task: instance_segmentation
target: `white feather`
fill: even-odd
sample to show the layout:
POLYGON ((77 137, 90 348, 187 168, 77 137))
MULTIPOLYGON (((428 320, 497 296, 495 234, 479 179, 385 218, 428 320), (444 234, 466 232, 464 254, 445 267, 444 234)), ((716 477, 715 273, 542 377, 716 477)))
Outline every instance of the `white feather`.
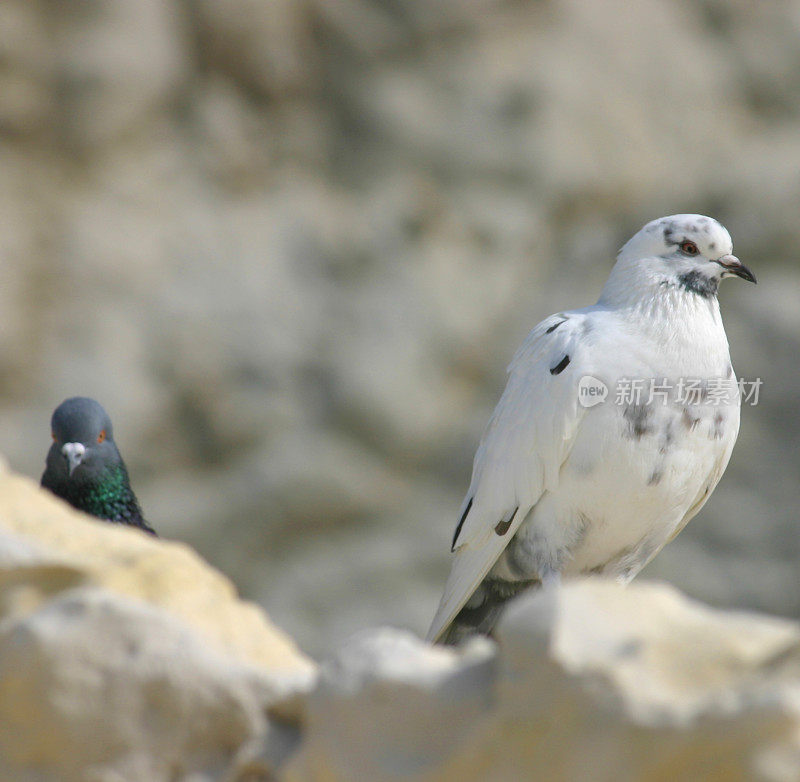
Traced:
MULTIPOLYGON (((739 430, 739 395, 725 408, 722 421, 708 405, 697 408, 698 424, 683 422, 688 408, 673 404, 649 410, 643 433, 631 431, 630 410, 609 399, 587 410, 578 401, 578 382, 587 375, 606 383, 611 397, 622 378, 711 379, 733 374, 716 297, 690 289, 691 280, 720 280, 724 272, 716 258, 731 259, 732 245, 727 231, 714 220, 696 215, 676 215, 649 223, 624 246, 597 305, 552 316, 534 327, 509 366, 508 384, 487 426, 475 456, 471 482, 460 512, 461 524, 454 541, 452 569, 427 639, 437 641, 503 554, 513 537, 526 535, 547 555, 553 554, 565 576, 601 568, 623 580, 629 579, 701 509, 724 472, 739 430), (701 253, 687 254, 681 250, 687 237, 698 244, 701 253), (496 526, 513 518, 506 531, 496 526)), ((553 574, 540 571, 539 579, 553 574)))
POLYGON ((545 489, 555 484, 559 470, 567 455, 580 417, 585 411, 577 402, 576 383, 583 373, 583 357, 577 341, 585 316, 581 311, 576 311, 546 319, 533 329, 510 364, 508 384, 488 424, 475 456, 472 481, 461 510, 462 515, 471 499, 472 506, 455 541, 455 557, 439 608, 428 635, 428 640, 437 640, 489 571, 545 489), (514 519, 504 536, 495 532, 496 524, 510 518, 516 508, 514 519), (550 372, 565 356, 569 356, 569 365, 558 375, 550 372), (560 323, 556 331, 546 334, 548 328, 560 323))

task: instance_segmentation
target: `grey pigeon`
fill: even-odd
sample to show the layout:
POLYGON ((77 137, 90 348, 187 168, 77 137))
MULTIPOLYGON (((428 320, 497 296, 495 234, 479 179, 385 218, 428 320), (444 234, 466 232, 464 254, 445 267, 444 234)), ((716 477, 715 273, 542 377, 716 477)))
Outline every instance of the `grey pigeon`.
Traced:
POLYGON ((98 401, 85 397, 76 397, 64 400, 52 414, 51 425, 53 442, 46 457, 46 468, 41 480, 41 485, 80 510, 104 520, 136 527, 155 535, 155 531, 145 520, 136 497, 131 487, 127 470, 114 440, 111 419, 98 401))

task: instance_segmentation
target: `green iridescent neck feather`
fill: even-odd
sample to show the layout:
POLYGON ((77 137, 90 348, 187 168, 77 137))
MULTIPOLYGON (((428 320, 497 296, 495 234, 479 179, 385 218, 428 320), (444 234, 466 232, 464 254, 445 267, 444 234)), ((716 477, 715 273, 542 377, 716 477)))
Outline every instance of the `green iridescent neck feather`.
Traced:
POLYGON ((75 507, 89 514, 109 521, 136 526, 153 532, 143 517, 141 509, 130 484, 126 468, 123 463, 108 467, 95 481, 80 483, 68 483, 62 496, 75 507))
POLYGON ((105 470, 99 480, 80 487, 80 492, 83 508, 87 512, 99 517, 114 521, 118 521, 133 515, 142 516, 137 501, 130 486, 126 469, 120 464, 105 470))

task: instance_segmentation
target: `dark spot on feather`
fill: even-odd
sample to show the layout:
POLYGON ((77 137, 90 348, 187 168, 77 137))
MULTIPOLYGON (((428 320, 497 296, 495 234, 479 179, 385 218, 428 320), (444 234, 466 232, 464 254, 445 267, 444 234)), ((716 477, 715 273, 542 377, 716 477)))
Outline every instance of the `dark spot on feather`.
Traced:
POLYGON ((507 533, 510 526, 510 521, 500 521, 495 527, 495 531, 498 536, 503 536, 507 533))
POLYGON ((555 366, 550 369, 550 373, 553 375, 558 375, 567 367, 571 360, 569 355, 565 355, 559 363, 555 366))
POLYGON ((663 470, 659 468, 655 468, 648 479, 647 484, 649 486, 654 486, 658 484, 662 480, 663 476, 663 470))
POLYGON ((693 416, 690 412, 688 408, 684 408, 682 414, 682 421, 684 425, 689 431, 693 431, 699 422, 701 418, 693 416))
POLYGON ((451 551, 455 551, 456 542, 463 526, 465 520, 473 504, 473 499, 475 499, 471 497, 463 513, 461 518, 458 523, 454 534, 451 546, 451 551))
POLYGON ((709 251, 710 250, 714 250, 716 246, 715 242, 712 242, 708 244, 709 251))
POLYGON ((546 329, 546 333, 549 334, 556 330, 559 327, 565 323, 567 319, 565 319, 558 322, 546 329))
POLYGON ((713 424, 712 439, 721 439, 724 434, 724 428, 725 418, 722 412, 717 412, 714 417, 713 424))
POLYGON ((672 421, 670 419, 665 430, 662 444, 660 448, 660 452, 662 455, 668 452, 674 440, 674 437, 672 421))
POLYGON ((649 420, 652 414, 652 410, 650 406, 644 405, 630 405, 623 411, 623 416, 628 425, 626 433, 629 438, 634 439, 639 439, 651 431, 649 420))
POLYGON ((495 527, 495 531, 498 536, 504 536, 508 531, 511 525, 518 510, 518 506, 514 511, 509 519, 504 521, 499 522, 495 527))
POLYGON ((718 281, 712 277, 707 277, 695 269, 679 275, 678 280, 679 284, 687 291, 698 295, 704 298, 710 298, 716 295, 718 291, 718 281))

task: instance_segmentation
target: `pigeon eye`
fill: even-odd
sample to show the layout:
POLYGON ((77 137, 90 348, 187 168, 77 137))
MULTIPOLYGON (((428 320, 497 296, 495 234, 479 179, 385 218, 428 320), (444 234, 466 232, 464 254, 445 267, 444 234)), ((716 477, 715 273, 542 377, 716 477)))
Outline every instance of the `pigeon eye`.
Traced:
POLYGON ((691 256, 695 256, 699 254, 699 250, 696 244, 692 241, 684 240, 680 245, 680 250, 685 254, 691 256))
POLYGON ((106 439, 106 432, 103 428, 99 434, 97 438, 97 443, 100 444, 106 439))

